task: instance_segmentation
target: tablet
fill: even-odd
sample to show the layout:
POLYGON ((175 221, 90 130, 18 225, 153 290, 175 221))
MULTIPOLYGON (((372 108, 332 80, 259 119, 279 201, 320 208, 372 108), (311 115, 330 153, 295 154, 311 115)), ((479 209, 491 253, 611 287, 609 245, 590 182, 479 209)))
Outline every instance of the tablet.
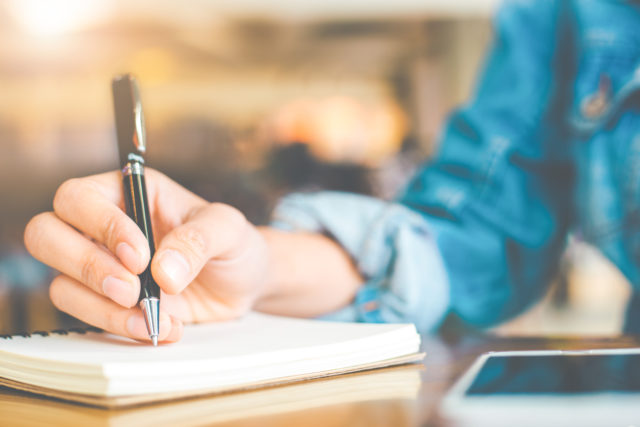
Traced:
POLYGON ((443 415, 460 426, 605 426, 640 427, 640 348, 573 351, 520 351, 487 353, 479 357, 471 367, 456 383, 444 398, 441 408, 443 415))

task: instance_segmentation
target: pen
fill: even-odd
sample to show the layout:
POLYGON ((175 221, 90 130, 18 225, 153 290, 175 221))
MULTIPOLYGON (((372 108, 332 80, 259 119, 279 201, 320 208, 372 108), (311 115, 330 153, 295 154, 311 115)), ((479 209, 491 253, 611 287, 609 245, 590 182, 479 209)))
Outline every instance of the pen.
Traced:
MULTIPOLYGON (((144 171, 144 160, 142 156, 146 150, 146 138, 143 113, 136 81, 133 76, 128 74, 115 77, 112 81, 112 87, 118 147, 123 183, 125 205, 127 214, 135 221, 146 237, 150 248, 150 258, 154 255, 155 247, 150 217, 144 171)), ((142 309, 147 329, 154 346, 157 346, 159 331, 159 316, 160 288, 151 276, 150 265, 139 275, 140 283, 140 293, 138 303, 142 309)))

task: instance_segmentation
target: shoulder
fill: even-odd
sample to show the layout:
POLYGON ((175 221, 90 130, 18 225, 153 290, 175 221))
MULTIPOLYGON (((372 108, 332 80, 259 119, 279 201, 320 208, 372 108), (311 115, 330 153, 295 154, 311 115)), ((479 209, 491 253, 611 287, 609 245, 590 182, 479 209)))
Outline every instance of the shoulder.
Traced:
POLYGON ((527 46, 534 49, 533 54, 537 51, 544 52, 549 52, 554 44, 564 1, 560 0, 505 0, 500 5, 494 17, 494 30, 496 39, 507 43, 511 42, 527 46))
POLYGON ((515 25, 520 24, 527 26, 533 24, 537 27, 528 29, 534 30, 543 27, 549 28, 553 26, 555 20, 554 17, 557 16, 563 2, 562 0, 503 0, 500 4, 495 16, 496 23, 501 24, 511 24, 515 25))

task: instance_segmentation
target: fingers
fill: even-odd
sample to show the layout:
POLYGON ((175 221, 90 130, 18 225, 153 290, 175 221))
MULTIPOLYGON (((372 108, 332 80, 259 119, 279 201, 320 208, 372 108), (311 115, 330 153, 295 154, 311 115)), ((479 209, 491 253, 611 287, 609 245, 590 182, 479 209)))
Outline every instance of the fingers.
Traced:
MULTIPOLYGON (((115 334, 125 336, 139 340, 150 341, 141 310, 137 308, 125 308, 94 292, 70 277, 60 274, 52 283, 50 289, 50 297, 57 308, 85 322, 115 334)), ((163 342, 176 342, 182 337, 183 325, 180 320, 161 311, 160 316, 159 334, 158 341, 163 342)))
MULTIPOLYGON (((54 198, 54 211, 60 219, 105 245, 131 272, 139 274, 145 269, 149 262, 149 247, 145 237, 133 220, 131 220, 123 210, 124 205, 121 174, 117 171, 84 178, 68 180, 60 186, 54 198)), ((146 181, 155 230, 163 234, 184 221, 186 216, 197 206, 207 205, 202 199, 160 173, 150 168, 145 168, 146 181)))
POLYGON ((107 296, 120 305, 127 307, 133 307, 137 302, 140 290, 140 286, 138 277, 125 268, 113 255, 86 238, 71 227, 63 222, 52 211, 35 216, 29 223, 25 231, 25 243, 28 249, 35 258, 78 281, 98 293, 107 296))
POLYGON ((177 294, 196 278, 205 264, 212 258, 220 260, 228 259, 238 255, 246 245, 247 236, 250 225, 239 211, 229 206, 221 204, 209 204, 194 212, 185 223, 175 228, 163 238, 151 263, 152 274, 161 288, 169 294, 177 294))
POLYGON ((122 185, 119 173, 114 172, 89 178, 73 179, 67 181, 61 185, 55 195, 53 205, 55 214, 65 222, 80 230, 105 245, 112 253, 116 255, 127 268, 135 273, 141 273, 149 262, 149 248, 144 235, 136 225, 118 205, 122 205, 122 185))
MULTIPOLYGON (((145 269, 149 260, 149 248, 147 240, 137 226, 123 211, 123 197, 121 175, 118 171, 84 178, 68 180, 58 190, 54 199, 54 212, 44 213, 33 218, 25 230, 25 246, 35 257, 63 273, 51 286, 51 298, 60 309, 80 319, 114 333, 140 339, 148 339, 146 327, 139 309, 134 307, 139 296, 139 280, 136 275, 145 269)), ((207 205, 204 201, 158 172, 146 169, 148 193, 154 223, 161 236, 179 224, 198 206, 207 205)), ((164 313, 161 318, 161 340, 177 340, 181 336, 182 326, 181 322, 164 313)))

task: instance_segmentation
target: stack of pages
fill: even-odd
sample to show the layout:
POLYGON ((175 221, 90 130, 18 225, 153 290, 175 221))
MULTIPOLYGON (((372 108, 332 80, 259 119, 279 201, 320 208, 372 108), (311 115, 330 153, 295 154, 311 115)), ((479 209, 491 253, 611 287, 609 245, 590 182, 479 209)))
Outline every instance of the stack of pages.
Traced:
POLYGON ((421 366, 417 364, 406 365, 298 382, 286 385, 186 399, 174 400, 160 404, 109 409, 74 404, 52 399, 43 399, 31 394, 7 389, 0 391, 0 410, 2 425, 115 426, 124 427, 201 426, 237 420, 243 420, 240 424, 249 426, 308 425, 311 418, 318 425, 322 425, 324 420, 329 420, 334 426, 341 423, 335 420, 347 418, 345 425, 357 418, 359 425, 374 425, 379 422, 380 411, 403 411, 416 399, 421 385, 421 366), (321 408, 317 413, 314 408, 321 408))
POLYGON ((187 326, 181 342, 155 347, 110 334, 97 332, 39 335, 24 337, 16 336, 0 339, 0 384, 18 389, 98 406, 109 407, 127 406, 193 396, 242 390, 418 361, 424 356, 419 353, 420 338, 413 325, 340 323, 288 318, 252 313, 237 321, 187 326))

